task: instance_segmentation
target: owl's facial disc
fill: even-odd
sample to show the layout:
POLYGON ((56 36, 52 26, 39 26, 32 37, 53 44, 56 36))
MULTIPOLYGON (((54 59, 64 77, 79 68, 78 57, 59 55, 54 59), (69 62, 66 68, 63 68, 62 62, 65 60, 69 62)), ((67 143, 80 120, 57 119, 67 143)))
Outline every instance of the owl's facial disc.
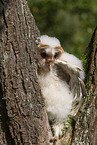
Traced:
POLYGON ((47 45, 46 46, 44 45, 41 46, 40 44, 40 54, 39 52, 40 56, 40 58, 41 62, 40 60, 41 64, 41 68, 43 68, 43 70, 47 71, 51 71, 53 67, 56 60, 59 59, 60 55, 61 57, 62 51, 62 50, 58 48, 60 47, 51 47, 47 45))
POLYGON ((54 63, 54 58, 52 54, 47 52, 46 51, 42 49, 41 51, 40 49, 40 57, 42 61, 43 65, 42 64, 43 69, 45 69, 47 71, 51 71, 52 68, 54 63))

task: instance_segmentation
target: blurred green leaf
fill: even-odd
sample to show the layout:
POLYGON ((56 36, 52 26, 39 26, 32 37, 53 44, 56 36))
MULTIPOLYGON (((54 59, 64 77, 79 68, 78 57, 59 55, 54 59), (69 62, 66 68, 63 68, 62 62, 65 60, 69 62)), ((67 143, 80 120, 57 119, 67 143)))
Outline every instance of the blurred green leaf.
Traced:
POLYGON ((96 26, 97 22, 97 0, 73 0, 28 0, 28 3, 31 11, 34 16, 36 23, 40 31, 41 35, 47 34, 48 35, 57 37, 60 41, 64 50, 75 55, 80 58, 85 51, 85 49, 90 41, 92 34, 96 26))

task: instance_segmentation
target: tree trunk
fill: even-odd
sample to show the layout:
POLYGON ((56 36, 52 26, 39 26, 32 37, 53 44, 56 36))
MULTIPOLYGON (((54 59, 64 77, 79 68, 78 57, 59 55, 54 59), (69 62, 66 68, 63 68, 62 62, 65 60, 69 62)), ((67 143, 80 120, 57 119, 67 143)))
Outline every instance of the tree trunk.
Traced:
POLYGON ((37 80, 37 55, 38 49, 35 40, 39 36, 39 32, 35 24, 34 18, 31 14, 27 4, 27 0, 5 0, 0 2, 0 145, 17 145, 21 144, 25 145, 29 145, 33 144, 38 145, 45 145, 49 144, 49 139, 51 134, 48 122, 47 116, 44 105, 44 101, 41 95, 37 80))

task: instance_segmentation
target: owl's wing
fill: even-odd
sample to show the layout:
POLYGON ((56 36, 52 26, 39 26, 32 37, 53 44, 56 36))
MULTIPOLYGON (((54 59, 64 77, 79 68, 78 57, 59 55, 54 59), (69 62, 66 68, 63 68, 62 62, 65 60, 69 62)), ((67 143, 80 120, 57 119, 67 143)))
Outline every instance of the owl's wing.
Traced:
POLYGON ((72 113, 71 113, 74 117, 75 115, 76 114, 78 110, 81 105, 82 98, 85 91, 85 87, 84 83, 80 77, 80 71, 83 71, 81 68, 75 65, 73 67, 69 67, 71 66, 67 64, 69 63, 63 60, 58 60, 55 64, 57 74, 60 79, 68 84, 70 89, 73 93, 74 97, 73 95, 73 101, 72 105, 73 105, 72 113))

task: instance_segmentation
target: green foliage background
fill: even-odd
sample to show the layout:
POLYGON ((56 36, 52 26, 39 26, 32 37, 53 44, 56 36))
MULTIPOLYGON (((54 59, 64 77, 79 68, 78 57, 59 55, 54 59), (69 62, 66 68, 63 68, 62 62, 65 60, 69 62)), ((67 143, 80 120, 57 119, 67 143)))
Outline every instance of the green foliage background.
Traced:
POLYGON ((41 36, 42 35, 47 34, 47 35, 56 37, 60 40, 61 44, 65 51, 66 51, 75 55, 80 58, 84 54, 85 50, 89 43, 92 36, 92 34, 96 26, 97 22, 97 0, 28 0, 28 3, 31 11, 35 19, 37 25, 40 31, 41 36))

